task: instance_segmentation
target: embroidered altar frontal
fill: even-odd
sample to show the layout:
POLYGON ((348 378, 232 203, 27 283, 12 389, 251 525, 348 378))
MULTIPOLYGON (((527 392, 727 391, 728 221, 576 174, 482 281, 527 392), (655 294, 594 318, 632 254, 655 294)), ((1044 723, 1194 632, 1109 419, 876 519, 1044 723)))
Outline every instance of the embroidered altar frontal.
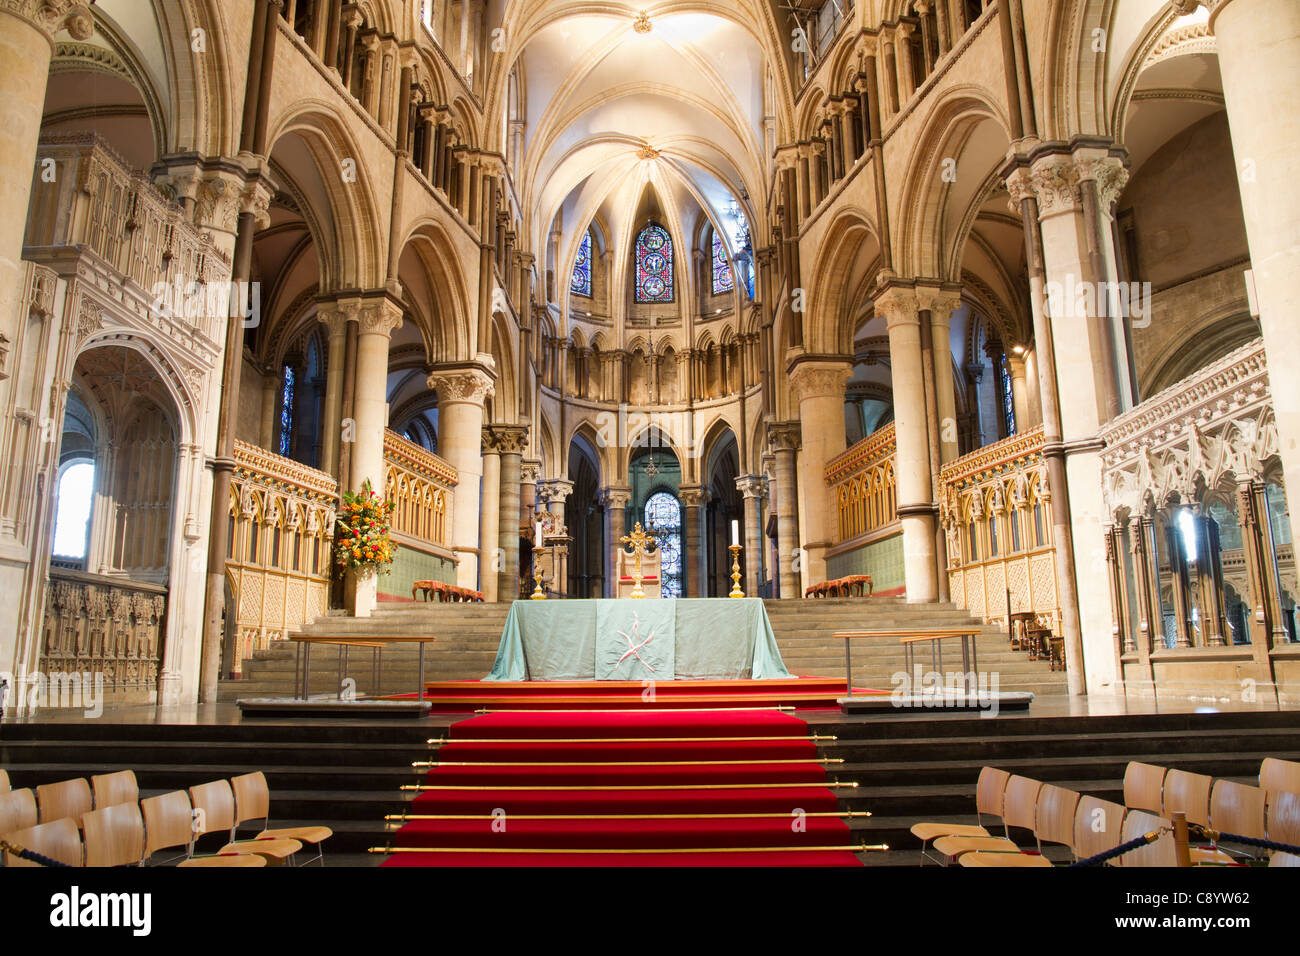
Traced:
POLYGON ((791 677, 781 658, 763 602, 758 598, 732 599, 626 599, 515 601, 505 623, 493 668, 484 680, 635 680, 771 679, 791 677))

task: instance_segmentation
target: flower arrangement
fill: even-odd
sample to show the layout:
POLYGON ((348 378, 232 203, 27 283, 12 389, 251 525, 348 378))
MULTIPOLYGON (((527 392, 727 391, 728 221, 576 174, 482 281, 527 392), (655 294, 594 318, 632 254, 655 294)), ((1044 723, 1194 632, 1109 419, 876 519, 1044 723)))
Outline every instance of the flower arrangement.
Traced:
POLYGON ((336 520, 334 543, 335 560, 343 570, 389 573, 397 546, 390 538, 390 519, 395 507, 394 502, 383 500, 373 490, 367 479, 358 492, 344 492, 342 508, 336 520))

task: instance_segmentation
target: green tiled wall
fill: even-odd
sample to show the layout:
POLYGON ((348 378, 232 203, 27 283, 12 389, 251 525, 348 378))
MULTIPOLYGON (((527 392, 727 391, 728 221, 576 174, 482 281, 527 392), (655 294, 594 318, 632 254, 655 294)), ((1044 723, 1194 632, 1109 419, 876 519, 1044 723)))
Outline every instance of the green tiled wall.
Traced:
POLYGON ((855 574, 866 574, 871 576, 874 591, 879 592, 892 590, 904 587, 904 564, 903 539, 901 533, 870 543, 854 550, 837 555, 828 559, 828 578, 832 579, 855 574))

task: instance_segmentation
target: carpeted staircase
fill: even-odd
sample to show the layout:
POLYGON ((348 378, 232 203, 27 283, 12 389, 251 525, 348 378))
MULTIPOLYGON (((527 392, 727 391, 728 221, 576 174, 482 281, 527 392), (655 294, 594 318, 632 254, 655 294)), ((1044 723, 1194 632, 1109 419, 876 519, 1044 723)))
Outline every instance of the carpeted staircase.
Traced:
MULTIPOLYGON (((836 631, 903 626, 928 627, 959 626, 974 623, 969 613, 950 604, 909 605, 900 598, 876 598, 764 601, 783 658, 792 675, 844 679, 844 642, 833 637, 836 631)), ((307 633, 357 640, 393 634, 428 633, 438 638, 426 651, 426 678, 431 681, 478 680, 490 671, 508 609, 508 604, 383 603, 370 618, 321 617, 304 629, 307 633)), ((1045 661, 1030 661, 1025 653, 1011 650, 1005 633, 995 627, 983 627, 976 644, 980 670, 997 672, 1000 691, 1030 691, 1042 697, 1065 694, 1065 672, 1051 671, 1045 661)), ((285 696, 293 694, 294 649, 285 641, 243 662, 241 679, 222 681, 219 699, 285 696)), ((335 647, 317 647, 312 653, 312 694, 338 694, 343 676, 353 677, 358 693, 377 693, 370 685, 371 651, 357 647, 349 650, 347 673, 341 676, 335 647)), ((854 686, 890 690, 892 676, 903 669, 903 652, 897 641, 857 641, 853 643, 854 686)), ((414 646, 392 645, 383 653, 383 673, 378 694, 409 693, 416 684, 418 650, 414 646)), ((945 669, 956 669, 956 647, 950 647, 945 669)), ((928 667, 928 653, 917 655, 928 667)))
POLYGON ((830 779, 828 769, 841 761, 821 756, 803 721, 788 713, 768 709, 680 710, 667 711, 522 711, 489 713, 453 724, 436 750, 430 765, 393 837, 383 866, 859 866, 836 792, 844 786, 830 779))

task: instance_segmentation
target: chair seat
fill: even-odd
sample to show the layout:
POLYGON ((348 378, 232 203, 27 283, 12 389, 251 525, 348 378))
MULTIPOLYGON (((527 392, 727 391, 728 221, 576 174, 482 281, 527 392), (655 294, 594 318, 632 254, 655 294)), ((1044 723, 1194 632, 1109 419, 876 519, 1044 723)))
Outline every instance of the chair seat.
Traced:
POLYGON ((260 839, 237 841, 228 844, 219 851, 220 854, 249 853, 280 861, 292 856, 302 849, 302 845, 297 839, 278 838, 274 839, 260 839))
POLYGON ((266 858, 257 854, 235 853, 214 856, 193 858, 181 861, 177 866, 186 867, 264 867, 268 864, 266 858))
POLYGON ((920 840, 925 841, 940 837, 953 836, 964 836, 973 837, 992 836, 985 827, 974 825, 949 824, 933 822, 916 823, 910 828, 910 832, 920 840))
POLYGON ((317 844, 333 835, 330 828, 323 826, 305 826, 263 830, 255 839, 259 841, 266 840, 288 839, 300 841, 304 843, 317 844))
POLYGON ((982 851, 1001 853, 1021 853, 1020 847, 1008 839, 990 836, 947 836, 938 839, 931 845, 946 857, 957 857, 967 852, 982 851))
POLYGON ((1243 861, 1224 851, 1208 847, 1189 847, 1192 865, 1240 865, 1243 861))
POLYGON ((1054 865, 1045 857, 1038 855, 1019 853, 975 851, 963 854, 958 861, 962 867, 993 867, 1002 868, 1045 867, 1049 868, 1054 865))

